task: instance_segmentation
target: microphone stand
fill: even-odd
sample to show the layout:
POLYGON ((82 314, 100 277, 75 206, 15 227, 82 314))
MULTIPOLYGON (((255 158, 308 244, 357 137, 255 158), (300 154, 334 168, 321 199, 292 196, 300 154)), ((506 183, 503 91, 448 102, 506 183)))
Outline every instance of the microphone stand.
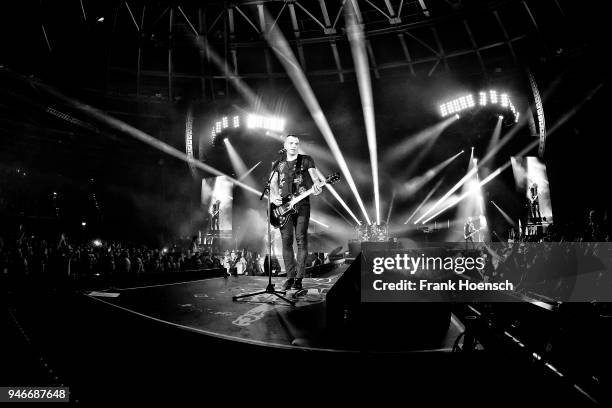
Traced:
POLYGON ((268 257, 268 274, 269 278, 267 287, 263 290, 251 293, 234 296, 232 298, 233 302, 243 298, 264 294, 272 294, 295 307, 295 302, 285 297, 286 291, 278 291, 274 289, 274 285, 272 282, 272 269, 271 264, 272 252, 270 207, 271 209, 270 186, 274 173, 282 159, 279 159, 275 161, 269 178, 260 198, 262 201, 267 192, 267 223, 268 245, 269 254, 268 257))

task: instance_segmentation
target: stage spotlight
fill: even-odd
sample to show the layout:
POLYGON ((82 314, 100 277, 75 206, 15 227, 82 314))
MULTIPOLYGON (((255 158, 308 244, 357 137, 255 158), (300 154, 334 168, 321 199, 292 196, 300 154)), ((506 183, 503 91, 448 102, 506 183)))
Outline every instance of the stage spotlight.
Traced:
POLYGON ((503 93, 502 95, 501 93, 501 106, 504 107, 508 107, 509 102, 509 98, 507 94, 503 93))
POLYGON ((497 90, 490 90, 489 96, 492 104, 497 104, 498 100, 497 90))
POLYGON ((100 239, 96 239, 92 241, 93 246, 98 247, 102 246, 102 243, 100 239))
POLYGON ((87 225, 86 222, 82 222, 81 225, 84 227, 87 225))
POLYGON ((474 100, 472 94, 468 94, 470 95, 467 95, 467 104, 470 108, 475 106, 474 100))
POLYGON ((462 96, 447 102, 439 105, 440 107, 440 111, 443 118, 449 115, 460 111, 465 110, 474 106, 473 96, 469 93, 468 95, 462 96))
POLYGON ((258 128, 270 131, 283 132, 285 128, 285 120, 281 118, 273 117, 266 117, 258 115, 252 114, 247 115, 247 128, 252 129, 258 128))
POLYGON ((251 129, 255 127, 256 125, 255 120, 256 122, 256 118, 255 115, 249 114, 247 117, 247 128, 251 129))
POLYGON ((499 115, 498 118, 502 120, 504 119, 503 115, 499 115))
MULTIPOLYGON (((498 105, 503 108, 511 111, 515 118, 515 122, 519 122, 517 118, 518 113, 512 102, 508 93, 500 93, 496 90, 492 89, 487 91, 480 91, 478 94, 478 105, 482 107, 486 106, 488 103, 498 105)), ((440 112, 442 117, 445 117, 458 112, 470 109, 476 106, 474 94, 468 94, 439 105, 440 112)))
POLYGON ((486 106, 487 102, 487 99, 486 92, 481 91, 480 93, 479 91, 479 105, 482 106, 486 106))
POLYGON ((101 17, 97 19, 97 22, 104 22, 104 17, 101 17))

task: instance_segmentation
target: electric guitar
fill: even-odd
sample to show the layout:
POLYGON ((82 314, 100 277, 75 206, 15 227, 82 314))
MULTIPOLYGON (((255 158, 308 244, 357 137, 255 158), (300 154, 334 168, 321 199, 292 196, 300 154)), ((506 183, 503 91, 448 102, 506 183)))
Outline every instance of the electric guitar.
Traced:
POLYGON ((467 235, 464 234, 464 239, 466 240, 470 238, 475 234, 481 230, 481 228, 480 228, 478 229, 477 229, 473 231, 467 235))
MULTIPOLYGON (((308 190, 294 197, 291 193, 283 197, 282 198, 282 204, 278 206, 272 203, 270 205, 270 224, 276 228, 281 228, 285 225, 292 214, 296 213, 295 206, 296 204, 310 195, 314 193, 314 186, 308 190)), ((328 176, 324 181, 323 185, 327 184, 331 185, 339 181, 340 179, 339 173, 335 173, 328 176)))

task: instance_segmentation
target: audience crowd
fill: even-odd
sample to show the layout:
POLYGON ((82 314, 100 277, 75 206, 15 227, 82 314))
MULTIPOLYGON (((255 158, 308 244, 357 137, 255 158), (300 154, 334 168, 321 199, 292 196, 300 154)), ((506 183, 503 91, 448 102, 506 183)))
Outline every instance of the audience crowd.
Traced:
MULTIPOLYGON (((76 279, 87 277, 113 277, 130 275, 138 277, 144 274, 174 272, 224 268, 227 275, 253 275, 258 276, 267 275, 267 257, 246 249, 238 250, 227 250, 221 253, 212 253, 206 248, 195 244, 187 246, 174 245, 163 248, 152 248, 145 246, 112 241, 93 240, 86 242, 73 242, 63 234, 53 242, 28 233, 20 226, 15 240, 8 240, 0 236, 0 274, 4 276, 61 277, 76 279)), ((281 269, 278 259, 273 255, 272 262, 273 275, 280 275, 281 269)), ((309 266, 319 265, 324 262, 317 253, 309 258, 309 266)))
MULTIPOLYGON (((267 258, 258 253, 245 249, 215 253, 194 243, 190 245, 174 245, 163 248, 152 248, 145 246, 112 241, 93 240, 86 242, 74 242, 62 234, 53 242, 27 232, 23 226, 19 226, 17 233, 10 239, 0 237, 0 276, 61 277, 75 280, 94 277, 113 278, 124 276, 139 277, 144 274, 215 269, 223 269, 227 275, 267 275, 267 258)), ((606 216, 591 210, 584 226, 579 228, 568 226, 561 228, 551 224, 545 231, 529 234, 511 234, 507 243, 483 243, 482 248, 474 250, 486 259, 485 267, 471 278, 487 281, 511 281, 518 292, 530 293, 558 300, 567 300, 570 295, 576 296, 576 286, 579 281, 582 292, 577 295, 588 297, 593 300, 612 300, 607 298, 612 291, 612 275, 607 272, 612 254, 606 216)), ((308 258, 308 266, 316 266, 330 261, 315 253, 308 258)), ((279 261, 273 256, 272 263, 273 276, 281 273, 279 261)))
POLYGON ((608 272, 612 267, 612 247, 606 217, 595 211, 591 211, 584 226, 569 226, 559 227, 551 225, 542 233, 515 235, 511 233, 508 243, 493 243, 485 244, 479 255, 485 258, 485 266, 475 278, 493 282, 501 282, 510 281, 518 292, 560 301, 612 301, 612 274, 608 272))

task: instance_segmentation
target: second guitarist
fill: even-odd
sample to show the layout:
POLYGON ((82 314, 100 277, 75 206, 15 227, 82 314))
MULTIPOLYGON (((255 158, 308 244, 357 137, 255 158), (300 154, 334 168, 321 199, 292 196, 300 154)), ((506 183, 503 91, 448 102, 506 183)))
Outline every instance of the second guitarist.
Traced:
POLYGON ((210 230, 214 232, 215 231, 219 231, 220 206, 221 204, 220 200, 216 199, 215 200, 211 208, 210 212, 210 230))
MULTIPOLYGON (((288 194, 296 195, 313 187, 313 194, 317 195, 321 193, 324 180, 320 179, 313 160, 311 156, 298 154, 299 138, 294 135, 288 135, 284 143, 285 155, 280 161, 272 178, 270 187, 271 191, 270 200, 276 205, 282 205, 282 198, 288 194)), ((307 235, 310 215, 310 206, 309 197, 296 204, 296 212, 281 229, 283 259, 288 278, 283 285, 284 290, 292 289, 302 290, 302 282, 305 272, 306 260, 308 252, 308 239, 307 235), (294 237, 297 244, 297 260, 293 248, 294 237)))
POLYGON ((466 246, 466 250, 468 250, 468 242, 472 242, 472 249, 475 249, 475 243, 474 245, 473 235, 479 231, 475 228, 472 217, 470 217, 472 216, 468 217, 464 225, 464 237, 466 246))

